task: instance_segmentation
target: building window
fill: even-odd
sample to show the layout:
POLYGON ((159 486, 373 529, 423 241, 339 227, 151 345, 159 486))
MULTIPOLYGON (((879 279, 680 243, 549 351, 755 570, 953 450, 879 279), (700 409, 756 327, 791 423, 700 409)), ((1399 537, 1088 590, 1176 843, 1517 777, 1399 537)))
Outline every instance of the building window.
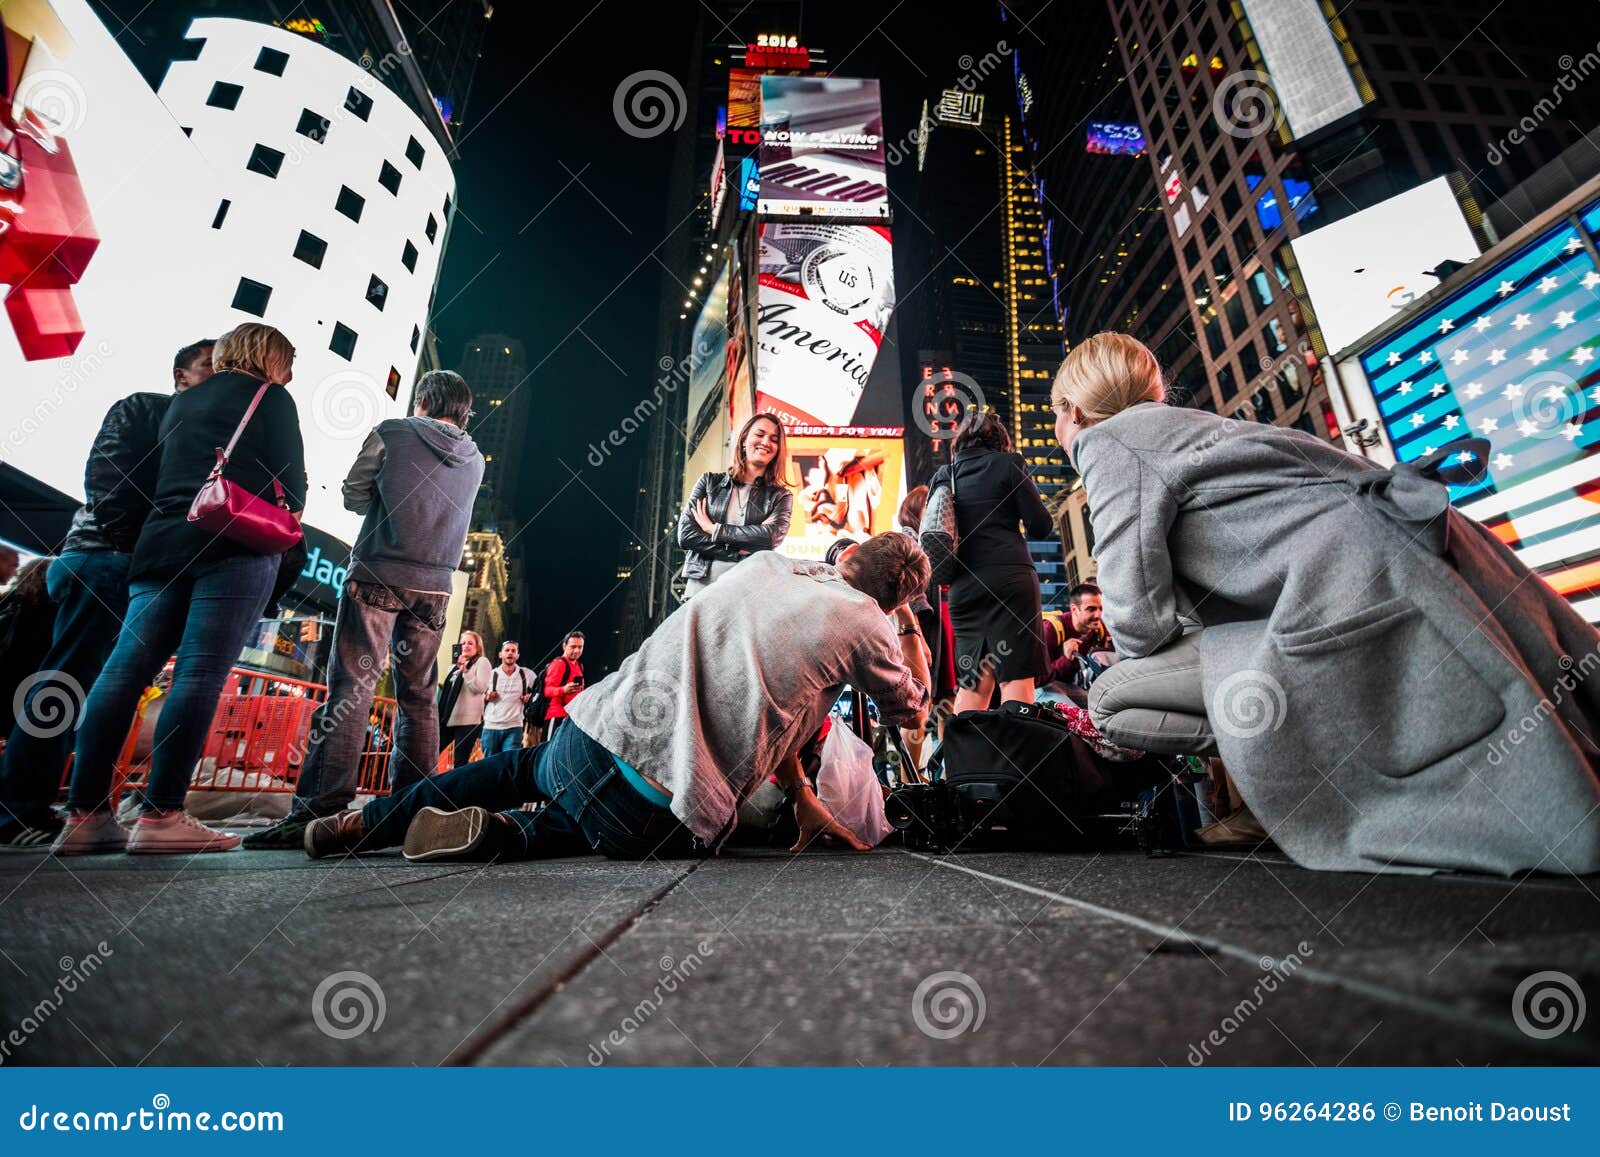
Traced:
POLYGON ((359 222, 364 208, 365 199, 345 186, 341 186, 336 202, 336 210, 353 221, 359 222))
POLYGON ((326 140, 330 125, 329 119, 318 114, 309 109, 303 109, 296 127, 296 132, 318 143, 326 140))
POLYGON ((279 172, 285 156, 283 152, 258 143, 254 148, 246 166, 247 170, 275 179, 279 172))
POLYGON ((413 353, 417 352, 420 340, 420 329, 414 325, 410 341, 410 348, 413 353))
POLYGON ((220 202, 212 224, 212 229, 221 229, 228 213, 231 203, 230 199, 223 199, 220 202))
POLYGON ((357 333, 341 323, 336 322, 329 349, 347 361, 352 359, 357 340, 357 333))
POLYGON ((264 46, 260 51, 254 65, 255 70, 281 77, 285 71, 289 58, 287 54, 279 50, 264 46))
POLYGON ((419 171, 422 167, 425 155, 423 147, 414 136, 409 138, 406 150, 406 157, 419 171))
POLYGON ((415 268, 418 260, 418 251, 414 244, 408 240, 405 244, 402 255, 402 263, 409 272, 415 272, 415 268))
POLYGON ((427 219, 425 230, 428 239, 431 243, 436 239, 437 229, 437 221, 434 215, 430 213, 427 219))
POLYGON ((271 287, 248 278, 240 277, 232 303, 232 308, 264 318, 272 291, 271 287))
POLYGON ((242 94, 242 86, 225 82, 216 82, 213 87, 205 103, 209 106, 229 110, 235 109, 242 94))
POLYGON ((396 399, 401 379, 401 376, 397 368, 391 366, 388 375, 386 383, 386 392, 391 399, 396 399))
POLYGON ((344 107, 363 121, 368 121, 373 105, 372 98, 355 87, 351 87, 348 91, 344 107))
POLYGON ((387 284, 375 275, 370 278, 366 294, 366 300, 381 311, 385 306, 388 289, 387 284))
POLYGON ((401 174, 394 166, 387 161, 383 161, 378 178, 379 183, 393 195, 398 196, 401 180, 401 174))
POLYGON ((293 253, 294 257, 316 268, 321 268, 326 253, 327 245, 325 241, 306 231, 301 231, 293 253))

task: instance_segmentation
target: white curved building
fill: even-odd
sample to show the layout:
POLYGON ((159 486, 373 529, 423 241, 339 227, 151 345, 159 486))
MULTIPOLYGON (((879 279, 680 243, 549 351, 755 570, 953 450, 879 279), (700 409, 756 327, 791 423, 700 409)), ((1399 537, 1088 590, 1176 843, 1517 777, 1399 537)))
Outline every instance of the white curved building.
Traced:
POLYGON ((413 112, 378 77, 396 61, 377 60, 368 71, 317 43, 274 26, 230 19, 197 19, 188 30, 197 56, 171 64, 157 94, 219 181, 213 230, 238 274, 229 290, 233 321, 259 318, 285 332, 298 347, 294 388, 307 440, 307 458, 326 457, 307 516, 336 534, 348 518, 337 504, 339 459, 348 463, 373 423, 407 411, 455 195, 454 175, 435 138, 413 112))

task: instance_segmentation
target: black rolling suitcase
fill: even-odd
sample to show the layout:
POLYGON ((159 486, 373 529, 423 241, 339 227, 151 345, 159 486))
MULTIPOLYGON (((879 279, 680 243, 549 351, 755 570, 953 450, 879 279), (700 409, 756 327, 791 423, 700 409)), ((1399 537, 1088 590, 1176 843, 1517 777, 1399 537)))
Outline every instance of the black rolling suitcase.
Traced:
POLYGON ((1053 711, 1030 704, 1005 703, 1001 710, 963 713, 946 721, 943 742, 931 765, 934 782, 905 787, 890 795, 888 818, 900 830, 907 846, 928 849, 1016 847, 1070 849, 1136 842, 1150 851, 1165 851, 1180 841, 1188 819, 1173 812, 1184 793, 1174 788, 1180 763, 1153 755, 1122 763, 1101 757, 1053 711))

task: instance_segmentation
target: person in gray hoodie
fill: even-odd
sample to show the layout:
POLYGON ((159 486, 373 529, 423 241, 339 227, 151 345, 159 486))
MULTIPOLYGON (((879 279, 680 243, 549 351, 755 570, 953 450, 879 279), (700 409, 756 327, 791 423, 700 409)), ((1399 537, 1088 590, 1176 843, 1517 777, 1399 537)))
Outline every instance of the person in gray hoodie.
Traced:
POLYGON ((388 763, 389 786, 397 792, 427 777, 434 768, 439 750, 434 668, 446 617, 452 573, 459 567, 472 508, 484 471, 484 458, 465 427, 470 415, 471 391, 460 374, 432 370, 418 382, 413 417, 384 420, 369 435, 342 485, 345 508, 364 515, 337 611, 327 699, 312 718, 307 749, 289 816, 273 827, 244 839, 245 848, 299 848, 309 821, 344 810, 356 794, 360 758, 376 684, 386 652, 392 654, 397 713, 388 763))

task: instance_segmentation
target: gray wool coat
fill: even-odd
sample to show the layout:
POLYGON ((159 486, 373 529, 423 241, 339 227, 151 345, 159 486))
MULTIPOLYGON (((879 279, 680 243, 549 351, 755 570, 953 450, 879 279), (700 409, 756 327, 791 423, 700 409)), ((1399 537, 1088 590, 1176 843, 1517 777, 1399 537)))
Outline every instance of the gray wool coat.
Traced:
POLYGON ((1600 635, 1484 528, 1448 506, 1448 487, 1410 466, 1385 469, 1301 432, 1147 402, 1079 432, 1072 451, 1089 499, 1107 625, 1124 657, 1147 657, 1184 633, 1183 616, 1201 625, 1202 683, 1219 750, 1244 799, 1284 851, 1305 867, 1333 870, 1396 871, 1434 868, 1575 873, 1600 872, 1600 635))

